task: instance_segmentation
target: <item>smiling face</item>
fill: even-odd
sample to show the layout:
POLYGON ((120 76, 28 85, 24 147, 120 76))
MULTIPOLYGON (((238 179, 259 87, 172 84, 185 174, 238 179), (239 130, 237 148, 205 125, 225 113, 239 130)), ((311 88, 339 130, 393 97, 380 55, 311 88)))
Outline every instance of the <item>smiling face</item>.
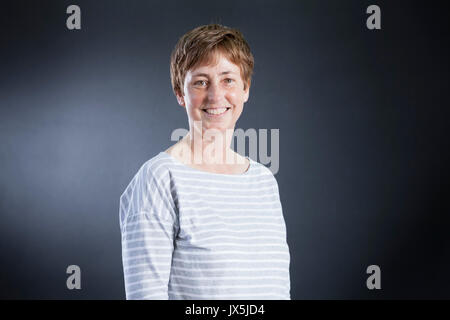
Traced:
POLYGON ((249 85, 244 86, 244 82, 241 76, 240 68, 229 60, 220 52, 216 52, 212 63, 201 63, 188 71, 185 76, 183 89, 184 94, 176 94, 178 103, 186 109, 188 115, 190 128, 194 127, 194 121, 202 121, 202 130, 213 129, 217 129, 222 131, 228 129, 234 129, 235 125, 243 110, 244 103, 247 102, 249 95, 249 85))

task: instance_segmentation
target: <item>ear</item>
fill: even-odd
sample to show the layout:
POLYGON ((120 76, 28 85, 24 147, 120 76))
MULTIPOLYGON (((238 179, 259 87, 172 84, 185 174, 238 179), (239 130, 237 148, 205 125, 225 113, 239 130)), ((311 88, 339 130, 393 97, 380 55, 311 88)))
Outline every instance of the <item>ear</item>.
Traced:
POLYGON ((179 104, 179 105, 185 107, 185 103, 184 96, 179 90, 177 90, 176 95, 177 100, 179 104))
POLYGON ((246 103, 247 102, 249 98, 250 84, 249 82, 246 86, 246 88, 244 90, 244 103, 246 103))

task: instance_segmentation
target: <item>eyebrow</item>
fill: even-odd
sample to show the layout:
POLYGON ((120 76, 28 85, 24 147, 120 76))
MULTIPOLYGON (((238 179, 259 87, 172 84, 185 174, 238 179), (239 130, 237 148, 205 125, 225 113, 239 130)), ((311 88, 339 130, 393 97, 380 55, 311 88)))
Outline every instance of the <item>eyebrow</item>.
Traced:
MULTIPOLYGON (((191 76, 193 77, 201 76, 208 77, 208 75, 204 73, 196 73, 191 76)), ((218 75, 233 74, 234 74, 234 72, 230 71, 225 71, 223 72, 218 75)))

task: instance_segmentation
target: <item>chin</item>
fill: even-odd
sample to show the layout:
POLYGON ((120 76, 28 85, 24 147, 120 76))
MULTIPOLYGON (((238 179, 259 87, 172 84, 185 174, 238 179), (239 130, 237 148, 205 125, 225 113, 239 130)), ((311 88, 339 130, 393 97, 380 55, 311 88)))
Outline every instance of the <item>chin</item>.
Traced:
POLYGON ((204 127, 206 128, 204 129, 217 129, 222 130, 226 129, 230 127, 228 124, 209 123, 205 123, 204 127))

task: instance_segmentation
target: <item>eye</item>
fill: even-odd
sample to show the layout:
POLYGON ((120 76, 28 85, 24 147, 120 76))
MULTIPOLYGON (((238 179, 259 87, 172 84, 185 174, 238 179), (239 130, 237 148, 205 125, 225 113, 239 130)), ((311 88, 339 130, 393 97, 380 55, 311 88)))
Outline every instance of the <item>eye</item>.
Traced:
POLYGON ((230 83, 234 82, 234 79, 228 78, 226 78, 225 81, 227 84, 232 84, 230 83))
POLYGON ((195 82, 194 81, 194 85, 198 85, 202 86, 206 85, 206 80, 199 80, 195 82))

